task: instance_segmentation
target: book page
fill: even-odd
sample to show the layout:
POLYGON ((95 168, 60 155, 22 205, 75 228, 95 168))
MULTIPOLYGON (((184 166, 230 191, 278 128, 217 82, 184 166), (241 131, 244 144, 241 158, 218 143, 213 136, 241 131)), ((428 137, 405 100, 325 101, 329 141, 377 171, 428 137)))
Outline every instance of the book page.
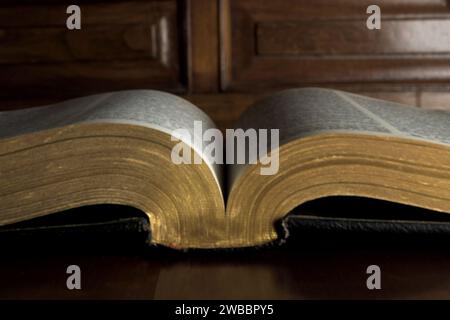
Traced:
MULTIPOLYGON (((322 133, 351 133, 384 135, 429 141, 435 143, 450 145, 450 112, 439 110, 424 110, 417 108, 334 90, 314 88, 286 90, 265 98, 247 110, 236 124, 236 128, 279 129, 280 146, 292 140, 322 133)), ((229 173, 230 186, 247 165, 231 165, 229 173)))
POLYGON ((371 117, 390 130, 391 134, 403 137, 425 140, 435 143, 450 144, 450 111, 440 110, 426 110, 394 103, 336 91, 335 93, 348 102, 357 109, 371 117))
POLYGON ((363 132, 393 135, 426 140, 437 143, 450 144, 450 112, 441 110, 426 110, 381 100, 366 97, 340 91, 314 88, 285 90, 262 100, 243 114, 235 127, 244 128, 265 128, 269 129, 276 128, 280 129, 280 145, 296 138, 324 132, 363 132))
MULTIPOLYGON (((170 134, 177 129, 186 129, 191 137, 181 137, 183 141, 200 154, 205 146, 202 137, 195 138, 194 121, 201 121, 204 130, 216 127, 212 120, 201 110, 189 102, 172 94, 151 90, 132 90, 100 94, 74 99, 47 106, 11 111, 0 112, 0 138, 6 138, 69 125, 85 123, 109 123, 132 124, 152 128, 170 134), (192 141, 196 141, 198 145, 194 145, 192 141)), ((222 180, 222 168, 206 155, 204 159, 212 170, 219 184, 222 180)))

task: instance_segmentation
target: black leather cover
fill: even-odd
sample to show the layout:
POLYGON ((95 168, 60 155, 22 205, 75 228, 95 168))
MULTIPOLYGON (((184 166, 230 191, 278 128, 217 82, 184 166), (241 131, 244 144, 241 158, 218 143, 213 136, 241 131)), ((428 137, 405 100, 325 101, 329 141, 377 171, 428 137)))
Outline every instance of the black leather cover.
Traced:
POLYGON ((351 241, 366 239, 378 239, 388 237, 393 241, 407 239, 410 235, 423 240, 439 237, 440 238, 450 239, 450 214, 437 212, 420 208, 379 200, 355 197, 331 197, 310 202, 295 209, 278 224, 278 228, 282 241, 291 242, 302 241, 313 238, 328 243, 333 240, 347 238, 351 241))
MULTIPOLYGON (((450 215, 445 213, 439 213, 432 211, 378 200, 350 197, 332 197, 308 203, 296 209, 277 225, 281 241, 295 242, 295 239, 304 239, 308 237, 331 239, 336 235, 344 235, 352 238, 356 235, 384 235, 388 234, 395 237, 408 234, 430 236, 428 235, 450 236, 450 215)), ((147 217, 140 211, 129 207, 102 205, 74 209, 41 218, 6 226, 0 227, 0 244, 2 250, 9 249, 15 250, 19 247, 28 249, 41 248, 64 250, 68 248, 81 250, 103 248, 122 248, 131 249, 150 245, 151 235, 150 225, 147 217)))
POLYGON ((148 218, 141 212, 132 208, 120 206, 101 205, 74 209, 27 221, 0 227, 0 245, 3 251, 15 251, 25 249, 30 252, 34 250, 55 251, 80 250, 84 252, 99 249, 116 251, 120 249, 142 248, 150 243, 151 233, 148 218))
POLYGON ((310 232, 315 230, 326 231, 357 232, 382 233, 405 234, 413 233, 416 234, 450 234, 450 222, 417 221, 397 220, 384 220, 348 218, 334 218, 294 215, 292 215, 285 218, 282 224, 288 233, 310 232))

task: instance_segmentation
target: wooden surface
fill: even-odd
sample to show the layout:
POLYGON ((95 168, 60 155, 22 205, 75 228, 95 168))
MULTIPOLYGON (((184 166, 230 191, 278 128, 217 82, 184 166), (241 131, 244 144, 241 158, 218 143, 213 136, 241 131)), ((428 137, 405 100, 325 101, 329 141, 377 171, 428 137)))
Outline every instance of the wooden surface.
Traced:
POLYGON ((430 243, 418 238, 400 244, 396 241, 380 239, 367 246, 355 239, 341 246, 339 239, 326 239, 318 246, 314 244, 317 240, 302 243, 291 249, 280 247, 227 251, 205 252, 177 252, 154 248, 140 253, 76 254, 68 252, 61 255, 51 254, 23 253, 13 256, 2 256, 0 266, 0 299, 291 299, 355 298, 374 299, 384 298, 391 299, 450 299, 450 253, 443 243, 430 243), (80 265, 82 275, 82 290, 66 290, 66 267, 72 264, 80 265), (366 285, 366 268, 373 263, 381 267, 381 290, 367 290, 366 285))
POLYGON ((0 95, 0 99, 23 98, 65 98, 107 91, 137 88, 146 88, 169 89, 173 91, 182 91, 184 87, 181 61, 183 54, 182 36, 179 31, 179 25, 183 20, 177 16, 179 9, 175 1, 113 1, 98 3, 81 3, 81 30, 67 30, 65 21, 69 15, 65 13, 68 4, 63 1, 39 4, 0 4, 0 83, 3 89, 0 95))
POLYGON ((64 0, 28 1, 7 0, 0 3, 0 84, 3 89, 0 95, 0 103, 16 107, 14 100, 55 100, 109 91, 138 88, 157 89, 184 94, 205 94, 226 93, 262 95, 280 89, 303 86, 323 86, 357 92, 392 92, 400 96, 411 93, 419 95, 423 91, 448 91, 450 83, 450 53, 448 29, 450 18, 448 0, 386 0, 380 4, 382 11, 382 30, 370 30, 366 28, 367 6, 373 3, 369 0, 330 1, 285 0, 281 1, 263 0, 148 0, 80 1, 82 16, 82 30, 67 31, 65 9, 70 3, 64 0))
POLYGON ((188 36, 189 42, 188 46, 189 54, 189 87, 191 92, 217 92, 219 88, 219 60, 218 17, 219 13, 218 8, 218 1, 204 0, 188 0, 187 7, 189 19, 188 24, 188 36))
POLYGON ((228 0, 230 24, 221 32, 231 34, 230 44, 222 54, 228 57, 223 68, 227 71, 228 77, 222 88, 227 91, 262 91, 270 89, 309 85, 321 85, 364 84, 369 88, 375 85, 393 83, 401 84, 410 83, 441 83, 450 81, 447 23, 449 23, 449 13, 448 2, 441 0, 404 1, 396 0, 387 0, 380 3, 382 14, 382 25, 380 30, 370 30, 366 27, 367 7, 373 3, 369 0, 335 1, 331 3, 325 0, 307 1, 289 0, 285 1, 253 0, 246 1, 228 0))

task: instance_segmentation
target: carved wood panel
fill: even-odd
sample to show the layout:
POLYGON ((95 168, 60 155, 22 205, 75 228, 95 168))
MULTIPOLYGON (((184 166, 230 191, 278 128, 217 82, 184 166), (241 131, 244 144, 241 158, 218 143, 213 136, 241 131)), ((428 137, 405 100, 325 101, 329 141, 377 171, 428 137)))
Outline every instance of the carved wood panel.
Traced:
POLYGON ((184 48, 180 43, 182 36, 180 32, 182 20, 176 0, 165 1, 137 1, 81 2, 81 30, 67 30, 66 25, 66 9, 69 4, 62 1, 27 2, 23 4, 14 3, 0 4, 0 87, 0 98, 20 97, 21 99, 42 97, 63 98, 100 92, 136 88, 155 88, 178 92, 186 88, 181 62, 184 48))
POLYGON ((385 87, 424 84, 450 83, 450 13, 448 2, 444 0, 392 0, 378 1, 382 14, 382 30, 370 30, 366 27, 367 7, 374 1, 366 0, 317 1, 295 0, 276 1, 262 0, 227 0, 223 2, 226 7, 221 16, 222 69, 223 73, 221 86, 224 91, 261 91, 295 86, 314 85, 340 87, 365 86, 364 90, 371 86, 385 87))

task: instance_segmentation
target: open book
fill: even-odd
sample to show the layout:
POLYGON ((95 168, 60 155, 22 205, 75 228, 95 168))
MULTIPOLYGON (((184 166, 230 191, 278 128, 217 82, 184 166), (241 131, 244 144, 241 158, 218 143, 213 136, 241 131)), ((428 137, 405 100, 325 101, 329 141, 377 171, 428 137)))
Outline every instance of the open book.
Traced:
POLYGON ((261 135, 257 139, 258 151, 266 150, 266 154, 251 152, 252 143, 246 143, 245 163, 221 164, 218 160, 227 158, 224 154, 239 150, 218 138, 220 134, 208 116, 195 106, 181 98, 167 93, 143 90, 109 93, 80 98, 52 105, 24 110, 0 112, 0 225, 6 225, 80 206, 99 204, 122 204, 141 209, 149 218, 153 243, 179 248, 197 247, 202 248, 251 246, 269 242, 278 237, 273 224, 299 205, 313 199, 329 196, 362 196, 416 206, 441 212, 450 212, 450 113, 442 111, 428 111, 334 90, 308 88, 287 90, 265 98, 247 110, 236 124, 236 128, 253 129, 259 133, 278 132, 266 141, 271 148, 261 148, 261 135), (173 158, 181 153, 202 160, 191 163, 181 163, 173 158), (200 138, 195 125, 200 123, 202 132, 213 133, 200 138), (265 175, 263 169, 271 169, 265 175))

